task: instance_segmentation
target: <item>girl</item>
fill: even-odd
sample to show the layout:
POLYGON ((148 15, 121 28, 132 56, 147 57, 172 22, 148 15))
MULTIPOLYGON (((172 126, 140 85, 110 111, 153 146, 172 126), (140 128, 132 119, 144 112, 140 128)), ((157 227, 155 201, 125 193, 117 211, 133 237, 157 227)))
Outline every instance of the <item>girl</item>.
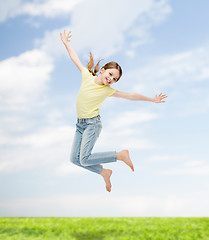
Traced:
POLYGON ((76 104, 77 118, 76 130, 71 155, 71 162, 90 171, 100 174, 103 178, 106 184, 106 189, 109 193, 111 190, 111 185, 110 178, 112 174, 112 170, 103 168, 102 164, 104 163, 115 162, 120 159, 134 171, 133 163, 130 158, 128 150, 123 150, 119 152, 114 151, 97 153, 91 153, 97 139, 101 131, 102 126, 101 123, 101 118, 99 114, 99 108, 105 99, 109 96, 118 97, 130 100, 140 101, 149 101, 157 103, 161 103, 168 96, 160 94, 154 98, 149 98, 136 93, 128 93, 115 90, 109 86, 111 85, 119 80, 122 74, 122 70, 119 64, 115 62, 110 62, 103 66, 98 77, 96 74, 99 70, 99 61, 93 71, 94 61, 90 52, 90 62, 88 63, 87 68, 82 64, 73 48, 69 44, 71 36, 71 30, 67 35, 64 29, 64 34, 60 33, 60 36, 69 54, 71 59, 81 72, 82 76, 82 81, 76 104))

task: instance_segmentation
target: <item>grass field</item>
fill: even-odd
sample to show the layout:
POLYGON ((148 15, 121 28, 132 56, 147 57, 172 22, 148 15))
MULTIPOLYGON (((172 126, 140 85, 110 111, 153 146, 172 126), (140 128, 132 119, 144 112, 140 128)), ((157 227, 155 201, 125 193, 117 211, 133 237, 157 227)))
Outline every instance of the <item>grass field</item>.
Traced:
POLYGON ((22 240, 29 239, 42 240, 51 240, 55 239, 64 240, 108 240, 134 240, 132 239, 144 240, 209 240, 209 218, 130 218, 124 217, 126 218, 0 218, 0 239, 5 240, 22 240))

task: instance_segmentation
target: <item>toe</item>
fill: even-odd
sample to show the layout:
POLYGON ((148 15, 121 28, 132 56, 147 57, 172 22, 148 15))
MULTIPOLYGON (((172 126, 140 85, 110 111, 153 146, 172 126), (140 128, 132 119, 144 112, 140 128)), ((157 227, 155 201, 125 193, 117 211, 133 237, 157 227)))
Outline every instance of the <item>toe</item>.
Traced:
POLYGON ((106 185, 106 190, 109 192, 111 192, 111 187, 107 186, 106 185))

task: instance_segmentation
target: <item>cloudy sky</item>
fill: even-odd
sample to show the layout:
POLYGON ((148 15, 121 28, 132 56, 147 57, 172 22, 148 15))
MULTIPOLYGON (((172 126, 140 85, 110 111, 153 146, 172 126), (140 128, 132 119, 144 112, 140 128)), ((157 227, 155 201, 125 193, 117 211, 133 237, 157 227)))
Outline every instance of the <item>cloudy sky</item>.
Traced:
POLYGON ((0 133, 0 216, 157 216, 209 216, 209 152, 208 148, 209 136, 208 119, 209 115, 209 35, 207 23, 209 22, 209 2, 205 0, 200 1, 162 0, 54 0, 10 0, 0 2, 0 133), (118 90, 138 93, 151 97, 162 92, 168 95, 166 103, 136 102, 111 97, 107 99, 100 110, 104 129, 93 151, 103 151, 129 149, 135 168, 134 173, 121 162, 104 165, 113 170, 111 193, 106 192, 102 176, 81 169, 69 163, 69 158, 76 120, 75 103, 81 80, 81 74, 71 61, 60 39, 59 33, 65 29, 72 30, 72 45, 85 66, 88 60, 88 53, 92 50, 95 60, 102 58, 101 66, 110 61, 117 61, 122 67, 124 73, 120 81, 111 87, 118 90))

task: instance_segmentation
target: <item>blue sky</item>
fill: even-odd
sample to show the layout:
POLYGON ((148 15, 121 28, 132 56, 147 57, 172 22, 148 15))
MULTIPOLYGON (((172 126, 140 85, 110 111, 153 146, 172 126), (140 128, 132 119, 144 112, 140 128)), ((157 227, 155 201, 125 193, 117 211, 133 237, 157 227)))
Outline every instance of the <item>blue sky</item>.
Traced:
POLYGON ((1 36, 0 55, 0 175, 0 216, 156 216, 209 216, 209 193, 208 189, 209 177, 208 125, 209 109, 208 85, 209 75, 209 34, 207 30, 209 1, 184 1, 150 0, 110 1, 94 0, 86 1, 48 0, 38 1, 10 0, 0 3, 0 32, 1 36), (162 92, 169 95, 165 104, 157 104, 146 102, 135 102, 111 97, 106 100, 100 110, 103 124, 103 130, 94 150, 99 151, 119 150, 128 148, 135 167, 134 173, 121 162, 104 165, 113 170, 111 193, 106 192, 102 176, 81 169, 69 163, 69 156, 75 129, 76 115, 75 104, 81 78, 80 73, 71 61, 60 39, 59 33, 65 29, 72 30, 72 45, 77 52, 83 64, 87 64, 89 51, 93 52, 95 59, 103 58, 101 66, 111 60, 116 61, 122 66, 123 75, 119 82, 111 86, 118 90, 138 93, 151 97, 162 92))

